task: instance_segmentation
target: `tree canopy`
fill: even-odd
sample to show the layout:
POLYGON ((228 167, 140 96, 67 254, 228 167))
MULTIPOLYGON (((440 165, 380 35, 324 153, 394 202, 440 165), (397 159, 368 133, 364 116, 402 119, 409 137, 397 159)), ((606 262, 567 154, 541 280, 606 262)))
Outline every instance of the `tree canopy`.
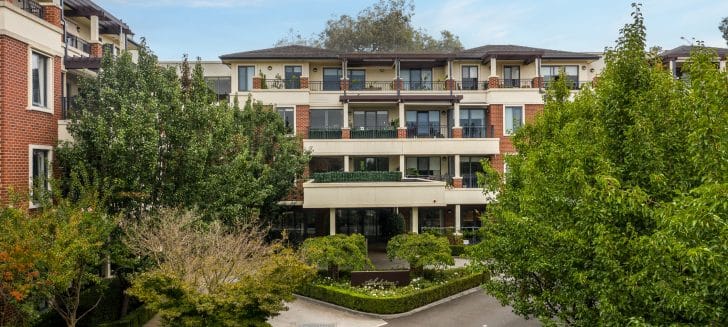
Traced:
POLYGON ((727 45, 728 43, 728 17, 724 17, 719 26, 719 30, 722 32, 722 36, 726 42, 727 45))
POLYGON ((74 141, 62 144, 58 152, 61 164, 66 172, 83 171, 99 186, 99 193, 108 194, 108 211, 131 214, 151 208, 172 207, 198 208, 206 217, 229 221, 244 220, 266 212, 292 188, 294 179, 301 174, 308 159, 297 139, 288 137, 280 116, 259 103, 248 101, 244 110, 216 99, 204 80, 201 65, 196 65, 191 71, 186 59, 182 66, 182 77, 178 77, 174 69, 160 67, 155 56, 144 46, 139 52, 138 63, 134 63, 127 52, 117 58, 105 57, 98 77, 83 81, 78 101, 80 109, 67 127, 74 141))
POLYGON ((360 11, 356 17, 345 15, 327 21, 325 29, 317 36, 306 38, 290 29, 288 35, 278 41, 275 46, 288 45, 292 44, 316 46, 328 49, 349 52, 382 52, 405 51, 455 51, 463 48, 458 36, 446 30, 441 31, 439 39, 412 25, 412 18, 414 14, 414 3, 410 0, 381 0, 371 6, 360 11))
MULTIPOLYGON (((488 178, 490 188, 499 191, 498 202, 490 206, 484 219, 483 242, 474 247, 471 255, 496 278, 487 281, 485 288, 503 303, 511 305, 516 313, 541 319, 545 324, 594 325, 728 325, 728 201, 728 112, 724 101, 728 98, 728 74, 719 71, 713 61, 718 55, 699 45, 684 68, 690 79, 677 80, 656 60, 646 60, 645 31, 640 6, 636 4, 632 22, 623 28, 615 48, 606 52, 606 66, 594 89, 584 89, 571 100, 565 84, 557 82, 548 92, 543 114, 512 136, 517 153, 506 157, 509 169, 505 178, 488 178)), ((498 174, 486 166, 488 176, 498 174)))

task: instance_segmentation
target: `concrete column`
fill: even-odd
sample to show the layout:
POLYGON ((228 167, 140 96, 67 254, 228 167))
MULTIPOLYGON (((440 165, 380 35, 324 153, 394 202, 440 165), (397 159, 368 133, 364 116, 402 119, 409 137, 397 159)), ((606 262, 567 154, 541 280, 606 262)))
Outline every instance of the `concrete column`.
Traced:
POLYGON ((460 119, 459 121, 460 113, 460 104, 457 102, 453 104, 453 113, 454 127, 460 127, 460 119))
POLYGON ((90 16, 90 39, 91 43, 99 43, 99 20, 98 16, 94 15, 90 16))
POLYGON ((402 174, 402 178, 404 178, 406 173, 406 162, 405 157, 404 155, 400 155, 399 158, 399 162, 400 170, 402 174))
POLYGON ((350 170, 350 165, 349 160, 350 162, 350 157, 347 155, 345 155, 344 158, 344 172, 349 172, 350 170))
POLYGON ((673 77, 677 78, 679 76, 676 76, 676 64, 675 60, 670 60, 669 63, 669 69, 673 77))
POLYGON ((349 128, 349 119, 348 121, 349 115, 349 103, 345 102, 344 101, 343 108, 343 128, 349 128))
POLYGON ((412 233, 418 234, 418 224, 419 226, 418 219, 418 207, 413 207, 411 211, 412 212, 411 216, 412 228, 412 233))
POLYGON ((495 57, 491 57, 490 60, 490 76, 488 77, 497 77, 497 62, 495 57))
POLYGON ((454 178, 461 178, 460 163, 460 155, 458 154, 454 156, 455 174, 454 178))
POLYGON ((725 72, 726 70, 726 59, 722 59, 724 60, 720 60, 719 65, 719 70, 725 72))
POLYGON ((330 208, 329 223, 330 226, 329 235, 335 235, 336 233, 336 209, 334 208, 330 208))
POLYGON ((461 230, 461 205, 457 204, 459 205, 455 205, 455 233, 456 233, 460 234, 461 230))
POLYGON ((126 35, 122 30, 120 33, 119 37, 119 41, 120 45, 119 44, 120 51, 125 51, 126 49, 126 35))

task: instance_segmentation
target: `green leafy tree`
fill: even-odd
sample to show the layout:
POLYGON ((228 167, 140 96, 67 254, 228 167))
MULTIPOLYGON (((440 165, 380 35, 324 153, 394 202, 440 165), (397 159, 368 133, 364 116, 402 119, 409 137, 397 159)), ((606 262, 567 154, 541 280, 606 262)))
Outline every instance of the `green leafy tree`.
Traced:
POLYGON ((85 192, 82 197, 74 200, 55 197, 52 202, 46 200, 41 207, 30 213, 10 207, 0 208, 0 273, 3 277, 0 289, 2 308, 1 325, 25 325, 37 317, 37 302, 48 301, 50 307, 58 313, 68 326, 74 326, 97 306, 101 300, 101 296, 88 308, 81 308, 79 304, 83 291, 101 285, 100 267, 106 255, 105 247, 110 233, 114 226, 113 221, 98 206, 98 197, 92 192, 85 192))
MULTIPOLYGON (((381 0, 371 6, 360 11, 356 17, 342 15, 338 18, 327 21, 326 27, 317 40, 309 40, 308 45, 317 45, 328 49, 351 52, 356 51, 365 51, 382 52, 431 50, 450 51, 461 50, 463 46, 457 36, 446 30, 441 31, 439 40, 423 31, 412 26, 412 17, 414 13, 414 5, 411 1, 403 0, 381 0)), ((300 35, 296 37, 288 37, 295 44, 301 43, 300 35)), ((278 44, 288 44, 284 38, 278 44)))
POLYGON ((719 26, 719 30, 722 32, 722 36, 728 45, 728 17, 724 17, 719 26))
MULTIPOLYGON (((595 89, 584 89, 571 101, 565 83, 556 83, 547 93, 544 111, 533 124, 526 125, 512 137, 518 153, 506 158, 509 169, 504 182, 490 182, 487 188, 499 190, 498 201, 490 206, 484 220, 483 241, 472 248, 471 256, 494 276, 485 286, 488 292, 523 316, 540 318, 547 325, 563 324, 584 326, 599 325, 726 325, 728 303, 728 253, 725 244, 728 192, 728 112, 724 107, 728 95, 728 76, 711 62, 717 55, 699 46, 685 66, 690 81, 675 80, 666 69, 645 57, 645 30, 639 4, 634 6, 633 22, 623 28, 616 47, 605 54, 606 66, 595 89)), ((486 176, 497 174, 486 166, 486 176)))
POLYGON ((332 278, 339 279, 339 267, 347 267, 351 269, 358 270, 373 267, 373 266, 367 255, 366 239, 360 234, 345 235, 340 234, 326 236, 306 239, 301 246, 300 251, 305 260, 320 267, 327 267, 332 278))
POLYGON ((239 225, 231 227, 218 221, 207 222, 194 213, 184 211, 164 209, 157 214, 143 216, 138 223, 129 224, 126 228, 125 244, 137 255, 149 257, 154 263, 152 268, 135 276, 128 293, 140 299, 150 308, 157 311, 168 325, 176 326, 269 326, 266 320, 284 309, 283 301, 293 301, 293 290, 313 276, 314 269, 307 265, 290 249, 285 248, 279 243, 267 243, 264 238, 264 231, 253 225, 239 225))
POLYGON ((440 237, 426 233, 421 234, 401 234, 393 237, 387 244, 387 254, 390 259, 398 258, 408 262, 413 273, 418 276, 422 275, 424 266, 429 265, 441 266, 454 264, 454 260, 452 257, 448 239, 445 237, 440 237))
POLYGON ((101 190, 109 192, 108 208, 109 212, 124 212, 128 215, 136 215, 145 210, 170 206, 174 207, 201 208, 204 215, 211 219, 221 219, 230 223, 253 218, 271 207, 290 190, 296 177, 301 175, 308 158, 303 152, 298 139, 287 137, 280 117, 258 103, 249 102, 244 111, 233 105, 218 101, 205 82, 201 65, 190 69, 186 59, 182 66, 182 77, 178 78, 174 69, 160 68, 155 56, 144 46, 140 49, 137 64, 127 52, 117 58, 105 57, 98 77, 83 82, 78 102, 81 109, 67 127, 74 141, 62 145, 58 151, 61 164, 67 174, 79 170, 88 171, 101 190))

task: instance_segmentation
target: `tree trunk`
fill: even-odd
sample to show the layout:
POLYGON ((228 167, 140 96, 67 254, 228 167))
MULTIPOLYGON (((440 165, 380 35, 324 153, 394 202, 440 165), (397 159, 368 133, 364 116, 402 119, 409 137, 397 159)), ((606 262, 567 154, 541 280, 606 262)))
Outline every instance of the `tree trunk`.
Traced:
POLYGON ((338 265, 336 265, 330 264, 328 268, 329 275, 330 275, 332 279, 337 280, 339 279, 339 269, 338 265))

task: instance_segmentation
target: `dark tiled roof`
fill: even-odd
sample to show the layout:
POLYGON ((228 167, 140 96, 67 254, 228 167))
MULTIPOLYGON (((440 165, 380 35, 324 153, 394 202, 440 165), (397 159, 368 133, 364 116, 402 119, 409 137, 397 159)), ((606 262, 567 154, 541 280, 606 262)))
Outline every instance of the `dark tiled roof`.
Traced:
POLYGON ((221 59, 292 59, 296 58, 305 59, 336 59, 339 57, 339 53, 335 51, 320 48, 297 45, 292 45, 288 46, 284 46, 250 51, 227 54, 220 56, 221 59))
POLYGON ((220 56, 221 59, 292 59, 296 58, 305 59, 336 59, 340 58, 361 59, 446 59, 450 58, 463 59, 484 59, 493 56, 518 58, 527 57, 541 57, 547 59, 599 59, 598 55, 587 53, 570 52, 513 45, 488 45, 456 52, 408 52, 374 53, 359 52, 351 53, 345 53, 319 48, 296 45, 279 47, 228 54, 220 56))
POLYGON ((511 56, 524 56, 541 57, 547 59, 599 59, 598 55, 588 53, 572 52, 539 48, 514 45, 486 45, 484 46, 468 49, 456 53, 456 57, 464 59, 473 59, 488 58, 492 56, 506 57, 511 56))
POLYGON ((106 10, 90 0, 64 0, 64 6, 68 6, 71 10, 66 10, 66 15, 70 17, 77 16, 88 17, 94 15, 99 17, 99 24, 102 30, 106 30, 110 33, 115 32, 114 34, 118 34, 119 28, 123 29, 124 33, 129 34, 133 34, 129 26, 106 10))
MULTIPOLYGON (((670 50, 663 51, 660 55, 663 59, 675 59, 681 57, 689 57, 692 50, 694 46, 683 45, 670 50)), ((728 48, 705 47, 712 50, 718 53, 719 57, 724 58, 728 57, 728 48)))

